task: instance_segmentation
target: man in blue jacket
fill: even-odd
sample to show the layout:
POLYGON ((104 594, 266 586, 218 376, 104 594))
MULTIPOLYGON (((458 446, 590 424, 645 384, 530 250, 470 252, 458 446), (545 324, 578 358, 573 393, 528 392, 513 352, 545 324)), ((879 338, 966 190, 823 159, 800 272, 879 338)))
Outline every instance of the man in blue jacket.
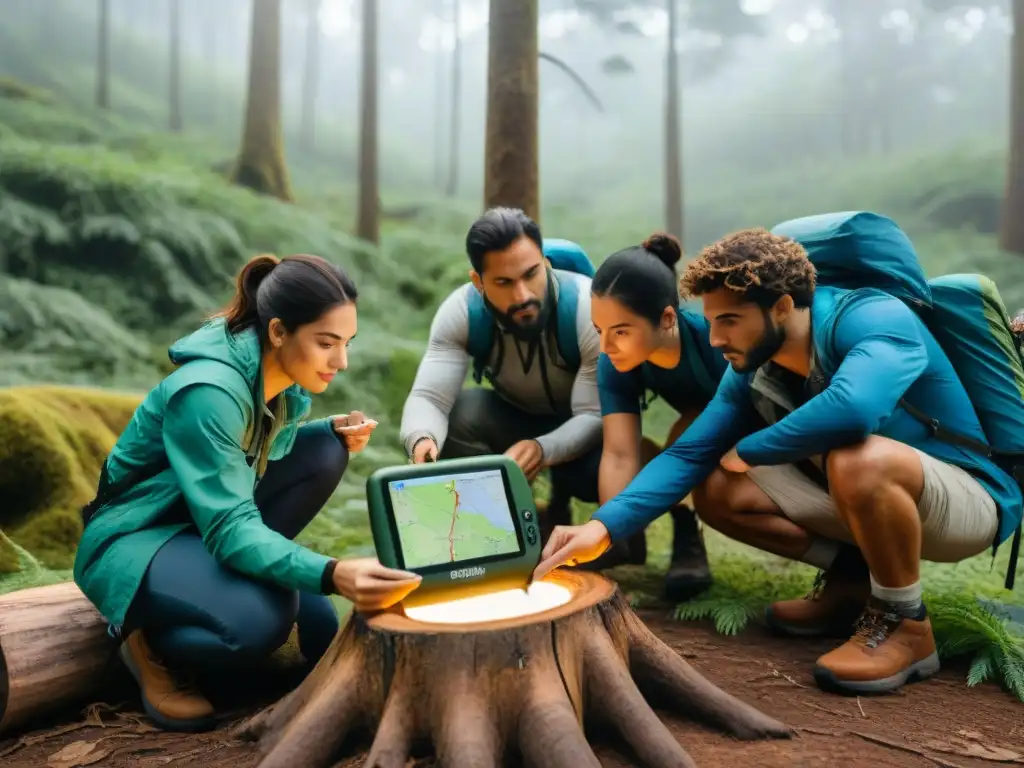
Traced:
POLYGON ((740 231, 705 249, 687 269, 682 281, 683 293, 701 297, 712 344, 731 363, 713 400, 678 441, 646 466, 623 492, 601 507, 585 525, 555 528, 544 550, 535 578, 564 563, 586 562, 643 527, 692 490, 698 516, 725 535, 767 551, 821 568, 814 590, 805 599, 776 603, 767 610, 771 627, 798 637, 843 633, 849 640, 817 661, 815 677, 821 687, 859 692, 889 691, 938 671, 939 661, 920 583, 920 559, 952 563, 981 553, 1016 528, 1021 516, 1021 491, 1012 478, 981 454, 940 441, 898 405, 900 399, 940 420, 948 429, 984 442, 985 437, 963 385, 941 347, 914 312, 900 300, 877 291, 850 292, 815 284, 815 270, 801 244, 760 229, 740 231), (822 372, 816 355, 838 363, 835 372, 822 372), (815 350, 815 338, 827 346, 815 350))

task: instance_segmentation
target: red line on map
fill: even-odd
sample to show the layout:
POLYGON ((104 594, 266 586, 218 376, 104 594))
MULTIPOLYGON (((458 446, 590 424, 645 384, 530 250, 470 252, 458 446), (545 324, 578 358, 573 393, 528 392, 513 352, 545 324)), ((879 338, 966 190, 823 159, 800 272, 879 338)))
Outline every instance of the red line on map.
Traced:
POLYGON ((460 497, 459 496, 459 492, 452 487, 451 491, 454 495, 455 499, 454 504, 452 519, 449 536, 450 554, 450 561, 455 563, 454 536, 454 530, 458 513, 460 497))

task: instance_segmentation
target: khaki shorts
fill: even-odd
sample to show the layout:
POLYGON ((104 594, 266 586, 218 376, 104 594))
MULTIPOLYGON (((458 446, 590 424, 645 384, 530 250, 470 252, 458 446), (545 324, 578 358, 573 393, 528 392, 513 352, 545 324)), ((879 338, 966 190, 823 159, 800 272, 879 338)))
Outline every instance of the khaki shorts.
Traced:
MULTIPOLYGON (((918 506, 922 527, 922 559, 937 562, 956 562, 981 553, 992 545, 997 531, 998 515, 995 502, 982 485, 965 470, 915 450, 921 458, 925 485, 918 506)), ((828 494, 794 465, 784 465, 752 467, 747 474, 781 510, 785 516, 803 528, 824 537, 854 543, 848 527, 838 516, 834 502, 828 494)))

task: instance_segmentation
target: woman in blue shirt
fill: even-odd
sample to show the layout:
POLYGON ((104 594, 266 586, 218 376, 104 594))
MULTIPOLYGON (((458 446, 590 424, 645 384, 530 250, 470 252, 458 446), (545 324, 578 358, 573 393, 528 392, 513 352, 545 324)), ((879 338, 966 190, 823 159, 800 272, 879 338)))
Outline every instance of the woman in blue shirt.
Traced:
MULTIPOLYGON (((710 346, 708 324, 700 313, 680 307, 675 266, 683 255, 678 239, 659 232, 638 245, 618 251, 603 262, 592 280, 591 315, 601 339, 601 354, 598 364, 598 381, 603 422, 603 447, 599 475, 599 495, 602 505, 622 491, 645 464, 678 438, 714 395, 728 362, 710 346), (663 447, 641 434, 641 416, 648 404, 648 390, 671 406, 678 415, 663 447)), ((705 547, 693 510, 681 501, 668 510, 674 521, 674 537, 671 564, 664 580, 665 596, 672 601, 685 601, 707 589, 712 583, 705 547)), ((643 562, 646 557, 645 533, 641 531, 629 543, 629 562, 643 562)))

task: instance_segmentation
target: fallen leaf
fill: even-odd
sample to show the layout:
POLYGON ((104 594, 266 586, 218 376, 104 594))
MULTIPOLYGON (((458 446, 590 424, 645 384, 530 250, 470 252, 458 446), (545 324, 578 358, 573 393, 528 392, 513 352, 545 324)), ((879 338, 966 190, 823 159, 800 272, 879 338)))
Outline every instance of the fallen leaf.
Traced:
POLYGON ((47 764, 50 768, 75 768, 92 764, 107 757, 110 753, 109 749, 99 747, 99 741, 77 741, 69 744, 59 751, 49 756, 47 764))
POLYGON ((927 747, 936 751, 997 762, 1012 763, 1024 763, 1024 756, 1020 752, 999 746, 995 746, 974 741, 952 740, 949 742, 933 741, 926 743, 927 747))

